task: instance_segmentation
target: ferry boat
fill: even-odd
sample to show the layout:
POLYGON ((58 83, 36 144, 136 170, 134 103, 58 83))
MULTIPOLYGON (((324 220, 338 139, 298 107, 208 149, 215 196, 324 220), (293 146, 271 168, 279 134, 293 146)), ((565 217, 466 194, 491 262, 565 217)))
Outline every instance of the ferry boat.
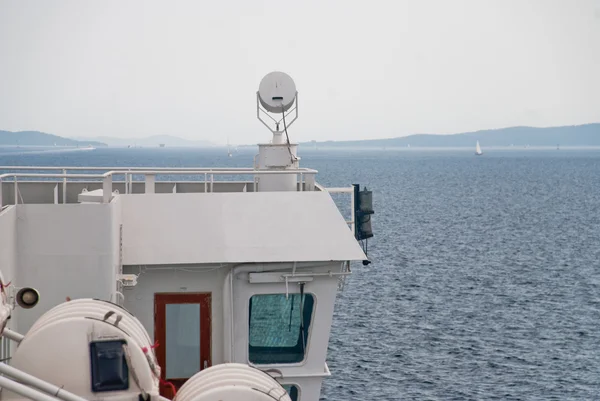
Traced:
POLYGON ((287 74, 275 72, 262 79, 257 96, 257 116, 272 132, 272 141, 259 145, 254 167, 243 168, 65 167, 13 166, 0 167, 0 375, 0 401, 29 399, 41 401, 128 400, 135 401, 164 400, 191 401, 211 400, 318 401, 323 380, 331 375, 326 360, 336 294, 341 281, 351 273, 351 262, 370 263, 361 242, 372 237, 370 218, 373 213, 371 193, 354 185, 343 188, 325 188, 316 181, 317 170, 299 167, 298 144, 290 143, 287 130, 298 116, 296 86, 287 74), (330 193, 347 193, 351 215, 344 218, 330 193), (271 128, 260 114, 280 114, 284 125, 271 128), (182 180, 162 180, 176 175, 182 180))

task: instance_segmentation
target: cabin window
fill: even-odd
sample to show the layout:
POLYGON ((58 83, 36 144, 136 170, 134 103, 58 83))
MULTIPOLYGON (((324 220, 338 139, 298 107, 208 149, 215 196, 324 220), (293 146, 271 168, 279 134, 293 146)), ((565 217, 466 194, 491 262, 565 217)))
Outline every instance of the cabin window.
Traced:
POLYGON ((299 390, 298 392, 298 387, 295 385, 284 384, 282 386, 288 394, 291 399, 291 401, 297 401, 299 400, 298 396, 299 390))
POLYGON ((313 313, 314 303, 314 297, 310 294, 299 294, 275 294, 255 295, 250 298, 249 309, 249 362, 256 364, 286 364, 303 362, 306 352, 310 325, 313 313))

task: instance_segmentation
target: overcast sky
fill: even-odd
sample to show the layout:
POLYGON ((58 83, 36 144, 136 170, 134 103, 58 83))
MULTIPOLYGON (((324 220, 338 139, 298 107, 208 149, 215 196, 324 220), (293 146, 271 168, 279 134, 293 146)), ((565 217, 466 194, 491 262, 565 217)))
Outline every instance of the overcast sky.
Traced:
POLYGON ((38 130, 68 137, 116 136, 135 137, 163 134, 218 142, 249 143, 268 140, 271 134, 256 120, 255 94, 262 76, 275 69, 293 76, 300 94, 300 118, 289 131, 293 141, 361 139, 401 136, 417 133, 451 133, 519 125, 546 126, 600 122, 600 0, 429 0, 410 1, 298 0, 164 1, 0 0, 0 130, 38 130))

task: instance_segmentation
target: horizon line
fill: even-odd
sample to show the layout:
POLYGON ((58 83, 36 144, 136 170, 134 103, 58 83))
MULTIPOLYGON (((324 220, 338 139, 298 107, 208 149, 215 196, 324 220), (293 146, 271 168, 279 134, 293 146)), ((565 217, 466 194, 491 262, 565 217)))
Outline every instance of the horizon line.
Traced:
MULTIPOLYGON (((335 139, 313 140, 307 140, 297 143, 326 142, 352 142, 378 140, 385 140, 403 138, 420 135, 429 136, 447 136, 468 134, 486 131, 497 131, 518 128, 546 129, 553 128, 580 127, 590 125, 598 125, 600 122, 585 123, 565 125, 538 126, 522 125, 506 126, 499 128, 487 128, 470 131, 446 133, 414 133, 391 137, 385 137, 361 139, 335 139)), ((192 142, 207 142, 217 146, 222 144, 210 139, 191 139, 186 137, 178 136, 171 134, 151 134, 146 136, 136 137, 117 137, 108 135, 82 136, 77 137, 60 135, 37 130, 22 130, 16 131, 4 130, 0 130, 0 132, 18 133, 33 132, 57 136, 61 138, 83 142, 86 140, 100 142, 96 139, 107 138, 121 140, 143 140, 161 136, 174 138, 192 142)), ((238 143, 233 146, 251 146, 256 145, 253 143, 238 143)))

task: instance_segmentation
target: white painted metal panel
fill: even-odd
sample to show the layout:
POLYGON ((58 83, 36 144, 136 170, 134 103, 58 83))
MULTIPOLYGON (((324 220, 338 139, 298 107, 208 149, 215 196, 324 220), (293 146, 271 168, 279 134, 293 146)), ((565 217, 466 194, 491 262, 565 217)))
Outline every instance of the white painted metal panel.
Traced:
POLYGON ((123 272, 131 274, 139 274, 138 281, 135 287, 124 288, 125 302, 124 307, 138 318, 147 330, 151 338, 155 341, 154 334, 154 294, 163 292, 178 293, 211 293, 211 324, 212 328, 211 339, 212 362, 215 364, 223 362, 223 302, 222 298, 223 284, 227 272, 218 265, 198 266, 174 267, 159 266, 139 268, 126 266, 123 272))
POLYGON ((34 308, 20 313, 16 316, 19 330, 24 332, 46 311, 64 301, 67 296, 72 298, 89 297, 108 300, 114 296, 115 288, 115 266, 117 241, 114 237, 113 218, 119 212, 115 202, 110 204, 17 205, 17 258, 18 268, 15 281, 20 286, 28 286, 36 288, 41 295, 39 304, 34 308))
POLYGON ((15 206, 10 206, 0 212, 0 266, 2 266, 2 270, 0 273, 0 278, 3 278, 4 285, 12 280, 16 271, 16 229, 17 215, 15 206))
MULTIPOLYGON (((15 277, 17 269, 17 256, 16 233, 17 217, 16 206, 9 206, 5 209, 0 211, 0 279, 5 285, 11 282, 15 283, 15 277)), ((16 319, 9 319, 7 327, 14 330, 18 330, 16 323, 16 319)))
POLYGON ((127 265, 194 264, 225 263, 283 262, 362 260, 366 258, 328 192, 280 192, 260 193, 157 194, 141 196, 121 194, 123 226, 123 263, 127 265))
MULTIPOLYGON (((325 365, 337 289, 338 281, 336 276, 330 277, 326 275, 317 276, 316 274, 324 274, 330 271, 339 271, 340 265, 336 263, 327 263, 319 267, 315 266, 309 269, 315 274, 312 281, 305 281, 304 293, 312 295, 315 299, 315 306, 308 336, 307 352, 305 360, 299 363, 287 364, 260 365, 261 369, 275 369, 281 372, 284 382, 301 384, 302 388, 302 399, 311 400, 319 399, 322 379, 329 374, 325 365), (297 379, 306 378, 304 382, 297 379)), ((231 359, 238 363, 249 363, 248 350, 249 326, 249 298, 257 294, 282 294, 291 293, 298 294, 300 290, 298 283, 269 283, 250 283, 250 274, 262 274, 256 266, 237 266, 232 273, 234 277, 232 281, 234 297, 233 306, 232 327, 228 327, 233 337, 233 350, 231 359)))

